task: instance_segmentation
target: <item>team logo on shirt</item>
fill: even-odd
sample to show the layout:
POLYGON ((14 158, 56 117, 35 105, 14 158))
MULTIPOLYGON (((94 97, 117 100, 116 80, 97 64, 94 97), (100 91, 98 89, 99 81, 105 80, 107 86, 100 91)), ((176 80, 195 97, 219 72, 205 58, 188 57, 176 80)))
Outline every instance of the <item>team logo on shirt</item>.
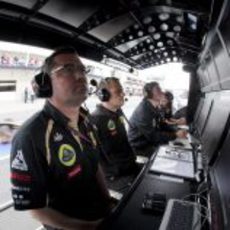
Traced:
POLYGON ((12 162, 11 166, 14 170, 15 169, 22 171, 28 171, 28 167, 24 158, 22 150, 17 150, 17 153, 13 161, 12 162))
POLYGON ((64 140, 63 139, 63 135, 57 132, 56 132, 54 136, 54 141, 57 142, 64 140))
POLYGON ((58 154, 59 159, 61 163, 65 166, 71 167, 70 166, 74 165, 74 164, 76 161, 76 153, 72 146, 68 144, 62 144, 59 149, 58 154))
POLYGON ((116 126, 113 120, 109 120, 107 124, 107 126, 110 131, 114 131, 116 128, 116 126))
POLYGON ((121 123, 124 124, 125 118, 124 120, 124 116, 120 116, 119 118, 121 123))
POLYGON ((157 123, 155 117, 152 121, 152 126, 155 127, 156 127, 157 123))

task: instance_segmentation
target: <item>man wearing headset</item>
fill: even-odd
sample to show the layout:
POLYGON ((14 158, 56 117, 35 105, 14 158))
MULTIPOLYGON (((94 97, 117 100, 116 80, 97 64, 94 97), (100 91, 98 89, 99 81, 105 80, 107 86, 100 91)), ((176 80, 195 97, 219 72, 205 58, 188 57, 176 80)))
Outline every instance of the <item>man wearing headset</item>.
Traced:
POLYGON ((173 132, 166 132, 161 130, 161 119, 162 119, 160 111, 161 105, 162 96, 163 94, 159 85, 157 82, 149 82, 144 87, 144 98, 137 107, 133 113, 130 119, 130 127, 128 132, 128 136, 131 146, 140 154, 150 156, 153 152, 154 148, 161 144, 165 144, 172 140, 176 139, 177 137, 181 138, 185 138, 187 134, 184 130, 180 130, 173 132))
POLYGON ((88 117, 86 111, 81 106, 87 96, 88 90, 85 69, 76 52, 73 48, 62 48, 57 50, 44 61, 43 72, 35 76, 34 87, 38 90, 37 95, 41 97, 48 97, 44 108, 27 121, 20 129, 13 140, 11 154, 11 171, 12 193, 15 209, 20 210, 30 210, 33 216, 43 224, 48 229, 56 229, 69 230, 84 229, 91 230, 96 229, 101 220, 110 210, 110 197, 108 192, 100 165, 98 163, 98 145, 94 135, 94 131, 92 126, 88 121, 88 117))
POLYGON ((121 179, 127 184, 124 178, 128 175, 127 180, 134 178, 138 172, 138 168, 135 162, 135 155, 129 144, 125 127, 124 120, 124 116, 121 108, 124 103, 124 97, 125 95, 122 87, 118 79, 114 77, 109 77, 102 80, 99 84, 97 94, 101 102, 96 109, 92 114, 92 122, 96 125, 98 132, 99 139, 100 139, 104 154, 101 155, 101 163, 105 172, 107 181, 109 188, 116 190, 123 190, 118 187, 124 187, 124 183, 122 186, 121 179))

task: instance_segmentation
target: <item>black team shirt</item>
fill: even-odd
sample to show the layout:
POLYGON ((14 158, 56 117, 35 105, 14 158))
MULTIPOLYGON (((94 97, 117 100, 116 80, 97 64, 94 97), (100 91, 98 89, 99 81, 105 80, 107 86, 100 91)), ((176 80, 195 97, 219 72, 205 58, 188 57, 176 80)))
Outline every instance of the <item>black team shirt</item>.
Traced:
POLYGON ((78 124, 78 129, 76 124, 71 124, 68 118, 66 117, 48 102, 47 102, 42 111, 36 114, 24 124, 15 136, 12 143, 11 158, 11 171, 12 193, 15 209, 20 210, 33 209, 37 209, 45 207, 50 207, 68 216, 86 220, 93 220, 102 217, 106 211, 106 202, 102 197, 100 190, 96 181, 96 174, 98 167, 98 158, 99 152, 92 125, 89 124, 88 119, 83 109, 80 110, 80 116, 78 124))
POLYGON ((107 176, 121 176, 131 174, 136 170, 135 155, 132 150, 128 141, 127 134, 125 128, 124 122, 124 118, 121 110, 114 112, 109 110, 101 105, 97 105, 96 110, 91 114, 92 122, 96 125, 100 142, 101 142, 103 150, 103 154, 101 154, 101 162, 105 172, 107 176))

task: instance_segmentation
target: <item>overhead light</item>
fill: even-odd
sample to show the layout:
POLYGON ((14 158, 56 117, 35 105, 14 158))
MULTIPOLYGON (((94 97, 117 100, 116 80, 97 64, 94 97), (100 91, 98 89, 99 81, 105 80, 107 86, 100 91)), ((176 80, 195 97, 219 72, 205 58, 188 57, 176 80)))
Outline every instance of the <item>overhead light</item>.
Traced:
POLYGON ((154 26, 149 26, 148 29, 149 34, 150 33, 154 33, 156 30, 154 26))
POLYGON ((137 25, 136 23, 134 26, 135 29, 138 29, 139 27, 138 23, 137 25))
POLYGON ((167 58, 166 61, 169 62, 172 60, 169 58, 167 58))
POLYGON ((173 55, 176 55, 176 51, 174 49, 172 52, 173 55))
POLYGON ((139 37, 143 36, 144 32, 143 34, 143 30, 142 32, 141 30, 137 32, 139 33, 137 34, 139 37))
POLYGON ((162 14, 158 14, 160 15, 158 16, 161 21, 165 21, 166 20, 171 16, 167 13, 160 13, 162 14))
POLYGON ((173 57, 173 61, 175 62, 179 60, 178 59, 177 57, 173 57))
POLYGON ((143 21, 144 24, 148 24, 151 23, 152 19, 150 16, 148 16, 144 18, 143 21))
POLYGON ((143 43, 140 43, 139 46, 142 47, 143 47, 143 43))
POLYGON ((155 33, 153 36, 153 37, 155 40, 159 40, 161 36, 160 33, 155 33))
POLYGON ((173 27, 173 30, 176 32, 180 32, 181 30, 181 26, 179 25, 177 25, 173 27))
POLYGON ((163 54, 166 58, 168 56, 168 52, 164 52, 163 54))
POLYGON ((176 19, 177 22, 182 23, 183 23, 184 19, 183 20, 183 16, 177 16, 176 19))
POLYGON ((146 50, 146 48, 143 48, 142 51, 145 52, 146 50))
POLYGON ((157 45, 159 47, 163 47, 164 43, 163 45, 163 42, 158 42, 157 45))
POLYGON ((169 26, 167 25, 169 24, 164 23, 162 25, 161 23, 160 29, 163 31, 167 31, 169 26))
POLYGON ((170 46, 174 45, 173 44, 173 41, 171 40, 167 40, 167 44, 170 46))
POLYGON ((129 40, 132 40, 133 38, 133 36, 131 34, 129 37, 129 40))
POLYGON ((148 43, 151 43, 151 41, 152 40, 148 39, 147 38, 146 43, 150 44, 148 43))
POLYGON ((164 60, 159 61, 162 63, 160 64, 164 64, 165 63, 164 60))
POLYGON ((166 36, 172 38, 174 37, 175 33, 173 32, 166 32, 166 36))
POLYGON ((151 44, 149 47, 150 50, 153 50, 154 48, 153 44, 152 46, 151 44))

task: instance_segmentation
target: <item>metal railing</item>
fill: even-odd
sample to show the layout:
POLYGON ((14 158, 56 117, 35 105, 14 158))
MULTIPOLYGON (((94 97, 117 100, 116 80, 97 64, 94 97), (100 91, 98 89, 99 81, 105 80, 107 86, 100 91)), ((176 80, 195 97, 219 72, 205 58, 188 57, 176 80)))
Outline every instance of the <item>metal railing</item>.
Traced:
POLYGON ((13 200, 10 200, 0 205, 0 213, 12 207, 13 205, 13 200))

